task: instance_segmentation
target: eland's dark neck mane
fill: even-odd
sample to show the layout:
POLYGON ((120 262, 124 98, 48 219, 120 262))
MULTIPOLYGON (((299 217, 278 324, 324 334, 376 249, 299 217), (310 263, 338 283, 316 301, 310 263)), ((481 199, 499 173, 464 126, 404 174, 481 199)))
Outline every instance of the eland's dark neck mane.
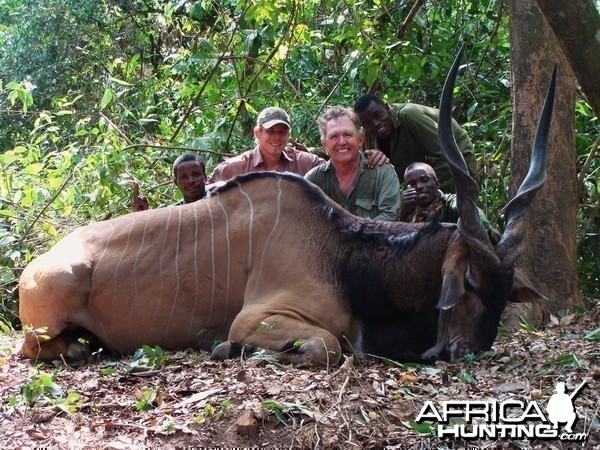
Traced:
POLYGON ((240 175, 228 181, 223 185, 213 190, 211 195, 218 195, 240 185, 254 180, 269 179, 284 180, 297 185, 306 195, 308 199, 325 221, 331 223, 344 241, 354 242, 358 245, 378 246, 386 247, 396 255, 405 253, 411 250, 423 236, 437 231, 441 225, 434 223, 413 226, 406 224, 401 225, 396 222, 385 222, 362 218, 352 215, 327 197, 311 183, 299 175, 284 172, 258 171, 240 175))

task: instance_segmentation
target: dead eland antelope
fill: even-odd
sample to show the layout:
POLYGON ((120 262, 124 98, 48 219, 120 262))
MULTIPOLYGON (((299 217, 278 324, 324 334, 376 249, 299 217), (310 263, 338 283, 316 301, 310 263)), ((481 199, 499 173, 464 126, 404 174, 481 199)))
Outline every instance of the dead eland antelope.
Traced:
POLYGON ((460 58, 459 53, 446 83, 441 103, 440 140, 456 181, 460 213, 460 225, 430 222, 423 224, 376 222, 352 216, 327 198, 317 187, 295 175, 264 172, 239 176, 217 190, 211 197, 191 204, 135 213, 79 228, 27 266, 19 280, 20 317, 26 329, 22 351, 29 358, 47 360, 61 356, 71 361, 87 360, 91 350, 78 337, 91 335, 106 350, 126 354, 146 344, 171 349, 194 348, 210 350, 214 341, 225 340, 211 354, 217 360, 235 355, 243 344, 277 353, 283 362, 325 364, 338 361, 342 351, 356 344, 364 352, 401 360, 450 358, 492 347, 506 301, 527 301, 542 297, 513 266, 522 251, 528 206, 545 180, 545 150, 552 108, 555 74, 552 79, 538 128, 529 171, 517 194, 506 209, 507 228, 496 246, 491 243, 474 210, 478 187, 471 178, 451 135, 451 96, 460 58))

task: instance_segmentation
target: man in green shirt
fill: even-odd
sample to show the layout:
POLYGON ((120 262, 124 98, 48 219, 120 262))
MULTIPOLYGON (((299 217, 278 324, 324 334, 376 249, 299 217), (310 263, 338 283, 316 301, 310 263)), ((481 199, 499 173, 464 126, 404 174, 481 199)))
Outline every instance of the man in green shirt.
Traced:
POLYGON ((369 169, 366 168, 366 159, 360 150, 365 140, 358 116, 349 108, 334 107, 329 109, 318 122, 322 145, 329 155, 329 161, 312 169, 305 175, 306 179, 317 185, 333 200, 351 213, 361 217, 384 221, 397 221, 400 202, 399 181, 394 169, 389 163, 369 169))
MULTIPOLYGON (((404 184, 406 188, 401 197, 401 205, 399 215, 399 220, 409 222, 421 222, 434 221, 456 223, 459 217, 455 194, 445 194, 439 188, 439 183, 435 172, 430 165, 417 162, 408 166, 404 174, 404 184)), ((491 225, 482 210, 478 208, 479 217, 485 228, 494 235, 498 234, 491 225)))
MULTIPOLYGON (((390 158, 400 180, 408 164, 415 162, 423 162, 432 166, 438 176, 440 187, 444 192, 455 192, 454 183, 448 165, 442 154, 437 141, 439 113, 438 109, 410 103, 394 104, 387 104, 375 95, 368 94, 359 98, 354 105, 354 111, 359 115, 362 125, 366 131, 366 148, 371 149, 379 149, 390 158)), ((473 146, 467 134, 454 119, 453 122, 453 132, 459 148, 464 157, 472 177, 477 180, 476 162, 473 150, 473 146)))

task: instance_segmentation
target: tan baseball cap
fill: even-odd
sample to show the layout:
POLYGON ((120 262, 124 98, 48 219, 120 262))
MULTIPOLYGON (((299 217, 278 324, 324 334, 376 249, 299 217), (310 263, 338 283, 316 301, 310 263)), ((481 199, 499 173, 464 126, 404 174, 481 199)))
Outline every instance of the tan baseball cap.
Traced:
POLYGON ((291 130, 290 120, 289 116, 286 111, 278 107, 268 107, 261 111, 258 117, 257 121, 257 125, 262 127, 268 129, 279 123, 284 124, 291 130))

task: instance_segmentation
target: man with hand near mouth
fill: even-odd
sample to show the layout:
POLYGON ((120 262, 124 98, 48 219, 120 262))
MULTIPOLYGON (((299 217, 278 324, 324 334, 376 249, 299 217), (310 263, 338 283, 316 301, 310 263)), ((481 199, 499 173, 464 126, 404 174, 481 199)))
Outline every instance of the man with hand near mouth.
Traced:
MULTIPOLYGON (((432 221, 456 223, 459 217, 457 207, 455 194, 446 194, 439 189, 439 183, 434 169, 428 164, 418 162, 409 165, 404 174, 404 184, 406 188, 402 194, 399 216, 399 221, 418 223, 432 221)), ((478 208, 479 216, 485 228, 494 236, 498 234, 492 227, 482 210, 478 208)))
POLYGON ((364 142, 364 136, 358 116, 351 109, 338 107, 329 108, 318 122, 322 145, 329 156, 329 161, 313 169, 306 174, 306 179, 317 185, 334 201, 353 214, 362 217, 385 221, 397 221, 400 202, 399 181, 393 167, 387 164, 368 169, 366 158, 360 150, 364 142))
MULTIPOLYGON (((429 164, 437 173, 440 187, 444 192, 455 192, 454 183, 448 166, 442 154, 437 141, 439 110, 425 106, 411 103, 387 104, 375 95, 367 94, 359 98, 354 105, 354 111, 359 115, 361 123, 366 132, 366 148, 379 150, 389 157, 400 179, 410 163, 421 162, 429 164)), ((467 134, 454 119, 452 125, 455 138, 459 148, 464 157, 472 177, 477 180, 477 167, 472 144, 467 134)))

